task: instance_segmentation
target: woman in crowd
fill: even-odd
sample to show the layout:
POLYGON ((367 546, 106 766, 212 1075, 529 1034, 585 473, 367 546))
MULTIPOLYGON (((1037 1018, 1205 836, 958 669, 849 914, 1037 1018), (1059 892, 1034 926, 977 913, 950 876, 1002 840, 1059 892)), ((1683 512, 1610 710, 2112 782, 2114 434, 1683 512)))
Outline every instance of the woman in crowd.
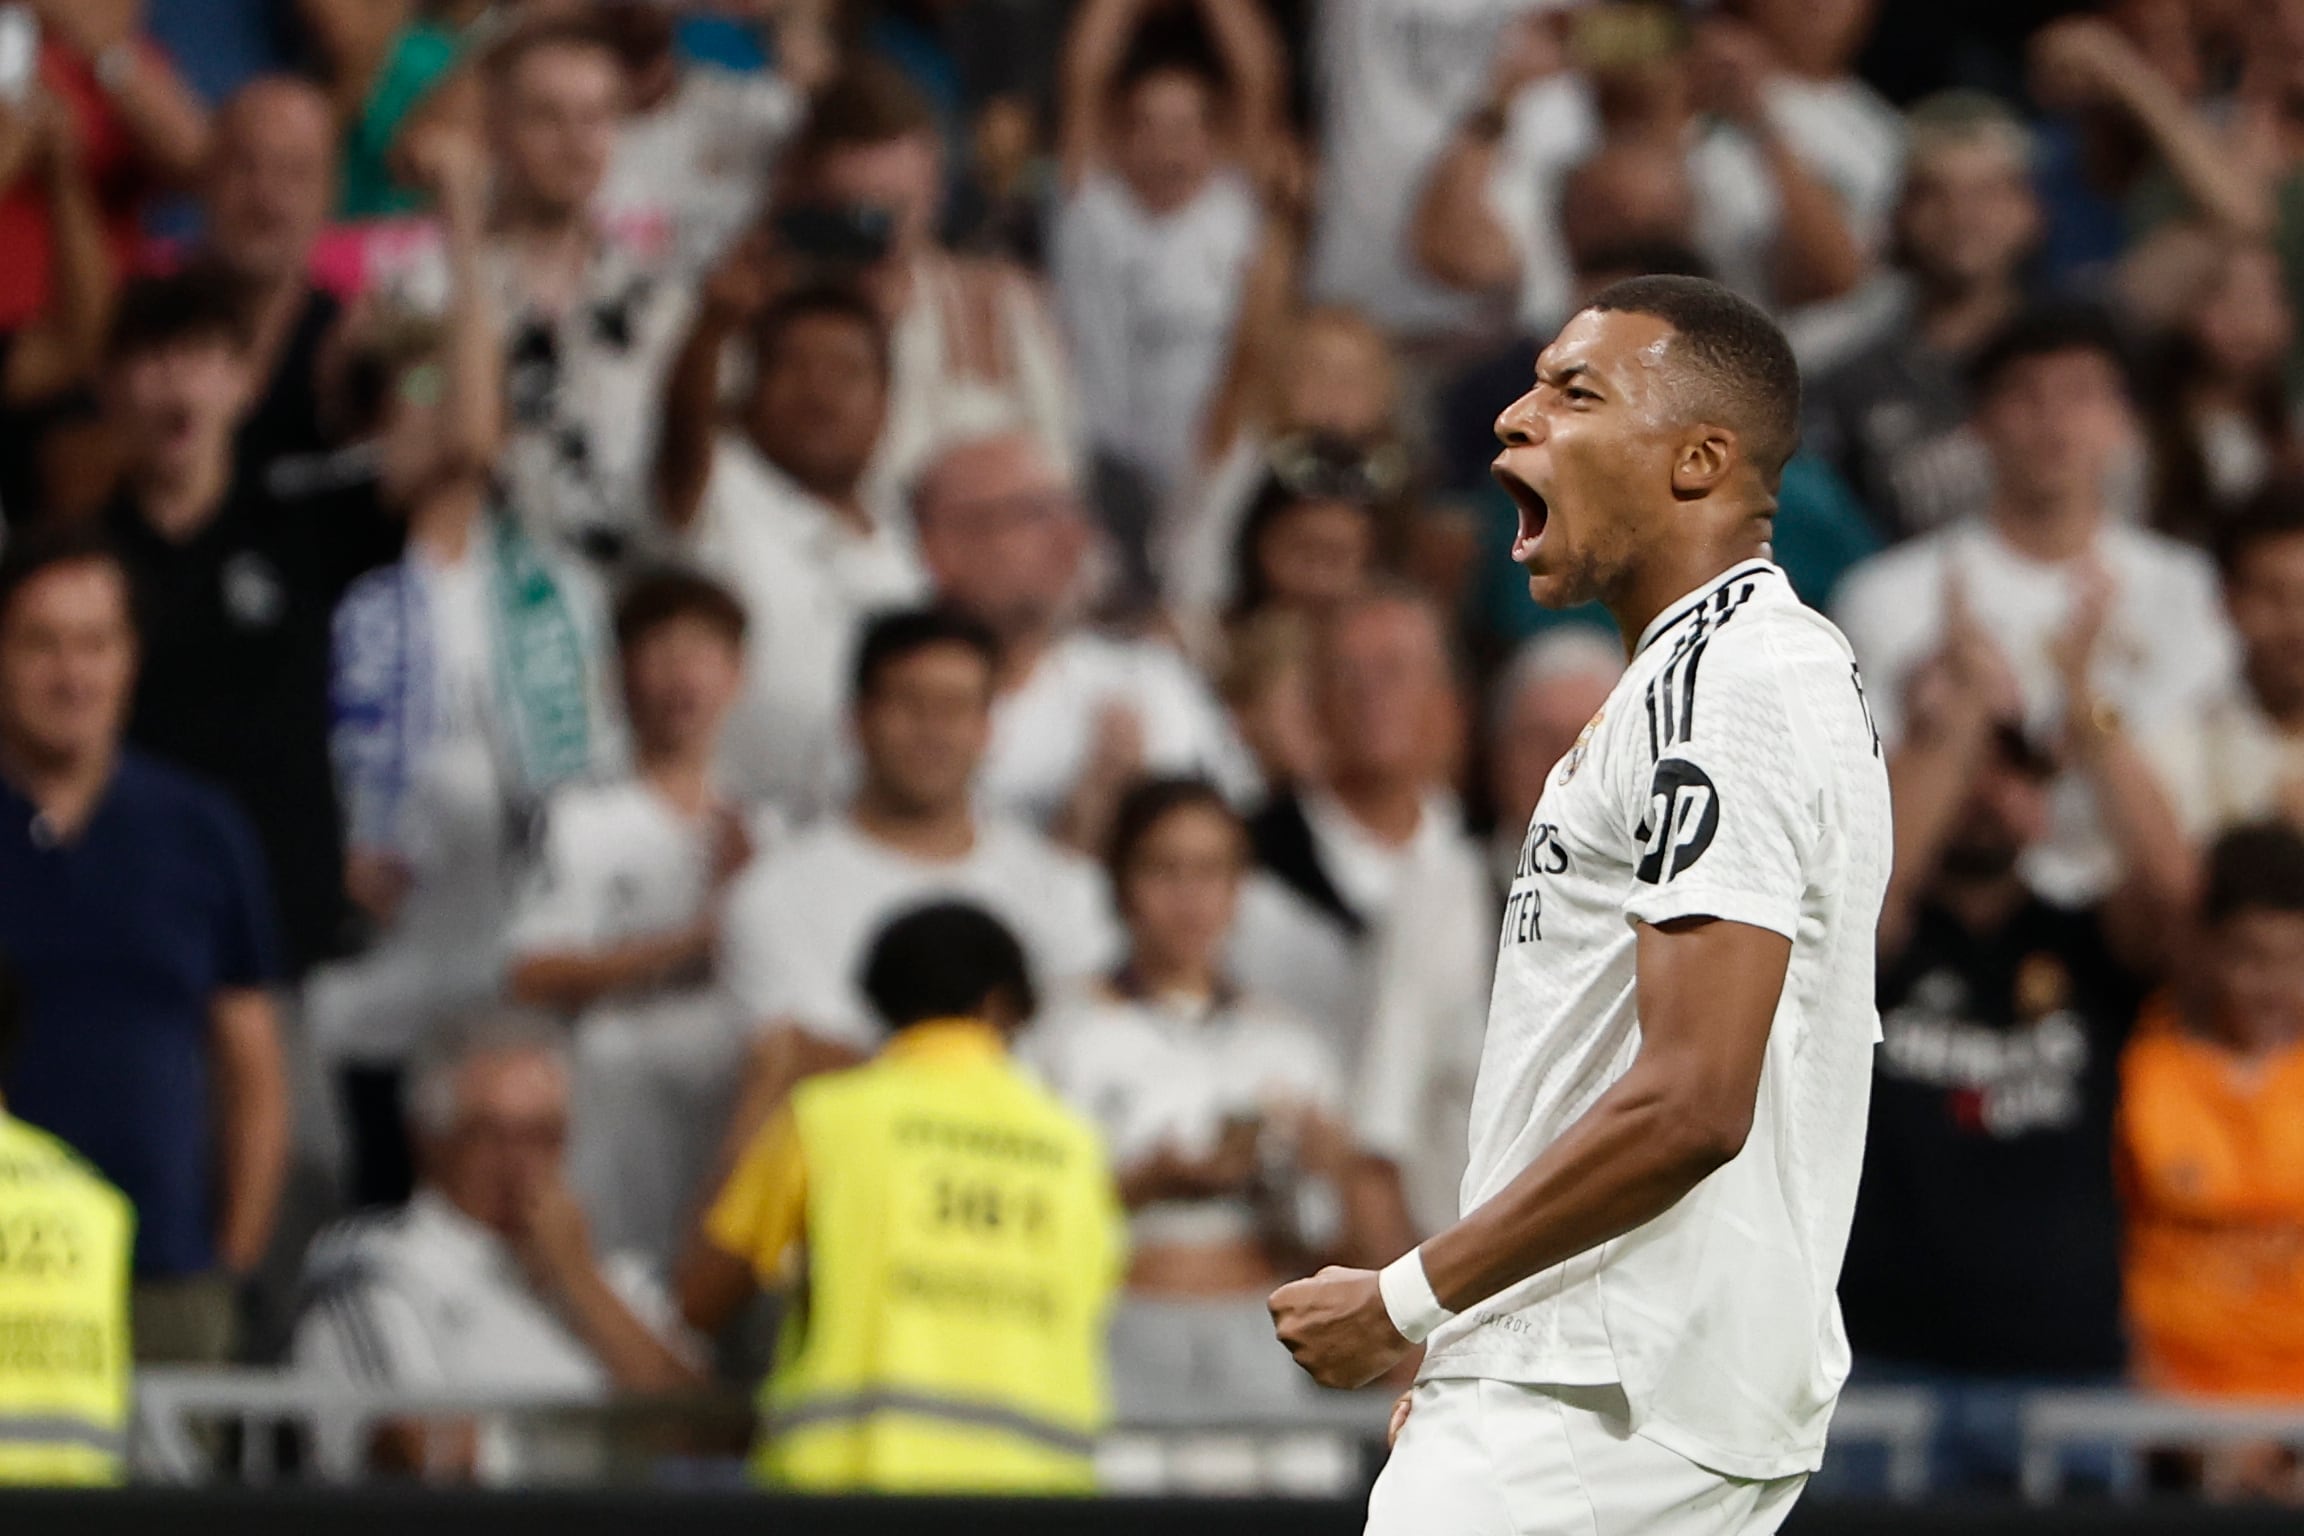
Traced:
POLYGON ((2153 457, 2150 508, 2153 524, 2173 535, 2209 545, 2233 512, 2259 491, 2293 449, 2283 369, 2295 326, 2275 251, 2263 244, 2233 242, 2211 249, 2195 297, 2177 322, 2148 390, 2149 427, 2153 457))
POLYGON ((1050 1011, 1032 1051, 1054 1087, 1104 1128, 1132 1220, 1133 1256, 1126 1296, 1113 1328, 1113 1369, 1124 1412, 1212 1402, 1243 1406, 1288 1402, 1305 1389, 1303 1379, 1269 1343, 1264 1298, 1275 1284, 1356 1247, 1347 1214, 1355 1159, 1341 1119, 1342 1072, 1333 1052, 1316 1032, 1239 993, 1227 979, 1223 957, 1250 857, 1245 827, 1217 790, 1200 780, 1151 780, 1130 793, 1117 814, 1108 856, 1115 898, 1129 937, 1127 961, 1091 989, 1050 1011))

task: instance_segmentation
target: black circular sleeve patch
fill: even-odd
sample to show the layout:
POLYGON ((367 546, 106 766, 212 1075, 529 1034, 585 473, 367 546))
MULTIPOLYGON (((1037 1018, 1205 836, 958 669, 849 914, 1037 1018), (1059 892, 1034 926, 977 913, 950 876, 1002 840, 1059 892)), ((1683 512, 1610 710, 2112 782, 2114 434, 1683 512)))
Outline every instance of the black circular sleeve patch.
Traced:
POLYGON ((1648 806, 1638 832, 1643 851, 1635 876, 1644 883, 1662 884, 1695 863, 1711 845, 1719 825, 1719 805, 1715 785, 1700 767, 1681 758, 1666 758, 1657 763, 1651 785, 1648 806))

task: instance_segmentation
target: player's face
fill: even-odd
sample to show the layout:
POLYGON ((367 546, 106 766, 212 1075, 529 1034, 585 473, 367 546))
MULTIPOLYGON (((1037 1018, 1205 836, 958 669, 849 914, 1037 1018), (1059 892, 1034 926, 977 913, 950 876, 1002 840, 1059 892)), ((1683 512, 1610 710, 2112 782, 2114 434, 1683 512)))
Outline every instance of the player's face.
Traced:
POLYGON ((1666 353, 1673 330, 1663 319, 1629 312, 1585 310, 1574 317, 1537 359, 1535 385, 1501 414, 1494 428, 1504 447, 1493 462, 1493 474, 1520 509, 1512 557, 1527 570, 1532 597, 1546 607, 1568 607, 1620 591, 1650 537, 1653 505, 1670 503, 1673 462, 1686 432, 1674 404, 1666 353))

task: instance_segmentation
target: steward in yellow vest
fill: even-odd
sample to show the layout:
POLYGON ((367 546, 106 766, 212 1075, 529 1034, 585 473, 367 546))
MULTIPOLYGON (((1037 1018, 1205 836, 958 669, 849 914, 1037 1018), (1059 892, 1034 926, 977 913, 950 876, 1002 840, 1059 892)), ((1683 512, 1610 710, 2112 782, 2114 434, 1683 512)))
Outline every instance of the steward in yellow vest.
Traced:
MULTIPOLYGON (((115 1483, 122 1477, 130 1401, 128 1304, 134 1219, 129 1202, 62 1142, 8 1115, 0 1104, 0 1485, 115 1483)), ((18 1026, 13 979, 0 964, 0 1067, 18 1026)))
POLYGON ((693 1327, 717 1333, 758 1288, 797 1287, 763 1402, 764 1434, 754 1465, 765 1482, 816 1491, 1066 1493, 1093 1489, 1092 1441, 1106 1423, 1105 1331, 1124 1256, 1123 1213, 1097 1132, 1008 1059, 1006 1039, 1033 1011, 1029 976, 1019 943, 998 921, 975 907, 945 902, 911 911, 886 928, 868 958, 863 990, 896 1034, 872 1063, 808 1080, 749 1145, 706 1215, 680 1275, 681 1305, 693 1327))

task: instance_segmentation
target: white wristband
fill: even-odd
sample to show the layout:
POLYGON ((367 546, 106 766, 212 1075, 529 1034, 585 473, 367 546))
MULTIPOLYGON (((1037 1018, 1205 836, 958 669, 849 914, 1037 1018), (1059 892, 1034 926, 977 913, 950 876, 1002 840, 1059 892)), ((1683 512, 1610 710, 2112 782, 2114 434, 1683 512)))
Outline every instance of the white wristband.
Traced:
POLYGON ((1456 1315, 1439 1302, 1425 1272, 1419 1249, 1412 1249, 1379 1273, 1379 1288, 1388 1314, 1397 1331, 1411 1344, 1422 1343, 1436 1328, 1456 1315))

